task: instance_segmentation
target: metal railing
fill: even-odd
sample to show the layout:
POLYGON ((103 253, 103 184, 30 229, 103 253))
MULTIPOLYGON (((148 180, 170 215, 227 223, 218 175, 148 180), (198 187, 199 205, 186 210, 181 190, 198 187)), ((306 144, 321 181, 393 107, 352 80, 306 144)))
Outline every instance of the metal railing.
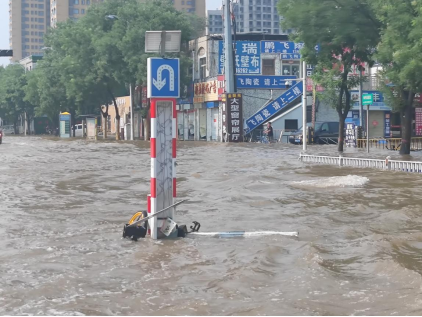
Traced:
POLYGON ((302 162, 313 163, 317 163, 327 165, 347 166, 354 167, 374 168, 379 169, 397 171, 413 173, 422 173, 422 162, 414 161, 406 161, 392 160, 388 157, 384 159, 377 159, 357 158, 345 157, 341 156, 335 157, 327 156, 309 155, 301 154, 299 158, 302 162))
MULTIPOLYGON (((369 143, 367 143, 367 139, 357 139, 357 147, 360 148, 366 148, 368 144, 370 148, 375 148, 393 150, 399 150, 401 145, 402 139, 400 138, 389 138, 387 139, 379 138, 377 139, 369 139, 369 143)), ((415 151, 418 150, 422 150, 422 137, 412 137, 411 140, 411 144, 410 148, 415 151)))

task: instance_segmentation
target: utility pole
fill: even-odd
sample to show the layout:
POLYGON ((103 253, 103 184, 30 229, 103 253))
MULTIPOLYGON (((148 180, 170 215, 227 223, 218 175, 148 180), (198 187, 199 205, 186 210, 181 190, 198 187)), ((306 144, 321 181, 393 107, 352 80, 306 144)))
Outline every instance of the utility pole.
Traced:
POLYGON ((362 70, 360 70, 359 79, 360 77, 359 88, 359 111, 360 125, 362 128, 363 129, 364 120, 363 119, 363 112, 362 95, 362 70))
POLYGON ((131 133, 130 140, 133 141, 134 139, 134 116, 133 107, 133 103, 132 98, 133 100, 132 91, 132 85, 130 82, 130 122, 131 130, 130 128, 131 133))
POLYGON ((233 49, 231 23, 230 4, 230 0, 224 0, 224 13, 223 11, 224 19, 224 44, 225 62, 224 66, 225 72, 225 89, 227 93, 233 93, 235 90, 234 86, 233 57, 233 49))
POLYGON ((303 144, 303 151, 307 151, 307 101, 306 80, 306 63, 307 62, 303 61, 302 66, 302 71, 303 89, 302 100, 303 120, 302 124, 303 130, 302 142, 303 144))

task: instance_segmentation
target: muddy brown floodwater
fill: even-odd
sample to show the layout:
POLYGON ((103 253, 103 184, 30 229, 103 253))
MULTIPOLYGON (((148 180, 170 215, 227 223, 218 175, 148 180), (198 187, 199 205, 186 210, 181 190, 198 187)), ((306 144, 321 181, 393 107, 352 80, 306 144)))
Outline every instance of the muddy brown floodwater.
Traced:
MULTIPOLYGON (((6 136, 0 150, 0 314, 5 315, 390 315, 422 315, 422 199, 421 194, 422 176, 397 172, 304 164, 298 161, 300 147, 284 144, 234 144, 187 142, 179 143, 177 179, 179 199, 190 199, 177 208, 176 221, 190 225, 195 220, 201 223, 201 231, 245 230, 250 231, 265 230, 300 231, 299 237, 269 236, 242 238, 219 238, 199 236, 169 241, 145 239, 135 242, 121 238, 123 226, 135 212, 146 208, 146 196, 149 190, 150 166, 149 143, 92 142, 6 136)), ((314 146, 309 151, 316 153, 335 153, 335 146, 314 146)), ((348 154, 364 156, 364 152, 347 149, 348 154)), ((390 153, 375 151, 371 156, 384 157, 390 153)), ((422 154, 413 153, 413 159, 422 160, 422 154)))

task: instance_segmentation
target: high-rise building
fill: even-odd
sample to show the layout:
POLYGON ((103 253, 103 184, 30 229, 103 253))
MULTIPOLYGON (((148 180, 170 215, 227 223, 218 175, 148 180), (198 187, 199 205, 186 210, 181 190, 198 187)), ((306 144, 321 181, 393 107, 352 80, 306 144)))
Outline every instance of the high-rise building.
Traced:
POLYGON ((223 32, 223 27, 222 10, 221 10, 215 9, 217 10, 207 10, 206 19, 206 35, 215 34, 222 34, 223 32))
MULTIPOLYGON (((288 34, 292 32, 292 30, 282 30, 280 23, 281 18, 280 17, 277 10, 277 0, 237 0, 233 5, 232 9, 236 20, 236 33, 248 33, 255 32, 273 34, 288 34)), ((221 34, 224 32, 223 27, 223 21, 222 17, 223 13, 222 9, 217 10, 207 10, 207 30, 206 34, 221 34)))
POLYGON ((13 54, 12 61, 18 61, 30 55, 43 55, 44 39, 44 35, 49 24, 50 18, 50 0, 9 0, 9 40, 10 48, 13 49, 13 54))
POLYGON ((77 19, 86 14, 87 9, 94 3, 102 2, 104 0, 47 0, 50 1, 51 19, 51 27, 55 27, 58 22, 63 22, 69 19, 77 20, 77 19))
POLYGON ((205 18, 206 14, 206 7, 205 0, 172 0, 174 6, 177 10, 192 13, 198 16, 199 17, 205 18))
MULTIPOLYGON (((105 0, 9 0, 9 25, 10 31, 9 38, 10 48, 13 49, 14 55, 11 61, 18 61, 26 57, 33 55, 43 55, 44 39, 44 35, 48 27, 55 27, 58 22, 64 22, 69 19, 76 20, 85 14, 90 6, 96 3, 102 2, 105 0)), ((191 13, 201 17, 205 17, 206 9, 205 4, 205 0, 173 0, 174 5, 177 10, 191 13)))
POLYGON ((239 0, 234 5, 233 9, 236 21, 237 32, 244 33, 255 32, 259 32, 271 34, 286 34, 291 33, 291 30, 282 30, 280 24, 280 17, 277 10, 277 0, 239 0))

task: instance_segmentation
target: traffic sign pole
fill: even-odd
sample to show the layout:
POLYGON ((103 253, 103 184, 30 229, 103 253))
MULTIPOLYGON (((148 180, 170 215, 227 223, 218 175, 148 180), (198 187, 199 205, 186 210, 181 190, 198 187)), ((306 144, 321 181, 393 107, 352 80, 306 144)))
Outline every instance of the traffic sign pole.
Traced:
MULTIPOLYGON (((148 67, 147 95, 151 100, 151 136, 150 140, 151 152, 151 182, 150 215, 154 215, 158 211, 173 205, 176 194, 176 139, 177 133, 176 120, 177 116, 176 107, 176 98, 179 98, 180 86, 180 72, 179 59, 149 58, 147 63, 148 67)), ((159 216, 161 217, 152 217, 149 221, 149 225, 152 239, 157 239, 164 236, 159 234, 158 230, 168 218, 174 219, 174 214, 175 206, 159 216)))
POLYGON ((366 105, 367 106, 366 115, 366 128, 367 146, 367 153, 369 153, 369 107, 373 102, 373 95, 371 94, 364 94, 362 95, 362 99, 361 101, 362 105, 366 105))

